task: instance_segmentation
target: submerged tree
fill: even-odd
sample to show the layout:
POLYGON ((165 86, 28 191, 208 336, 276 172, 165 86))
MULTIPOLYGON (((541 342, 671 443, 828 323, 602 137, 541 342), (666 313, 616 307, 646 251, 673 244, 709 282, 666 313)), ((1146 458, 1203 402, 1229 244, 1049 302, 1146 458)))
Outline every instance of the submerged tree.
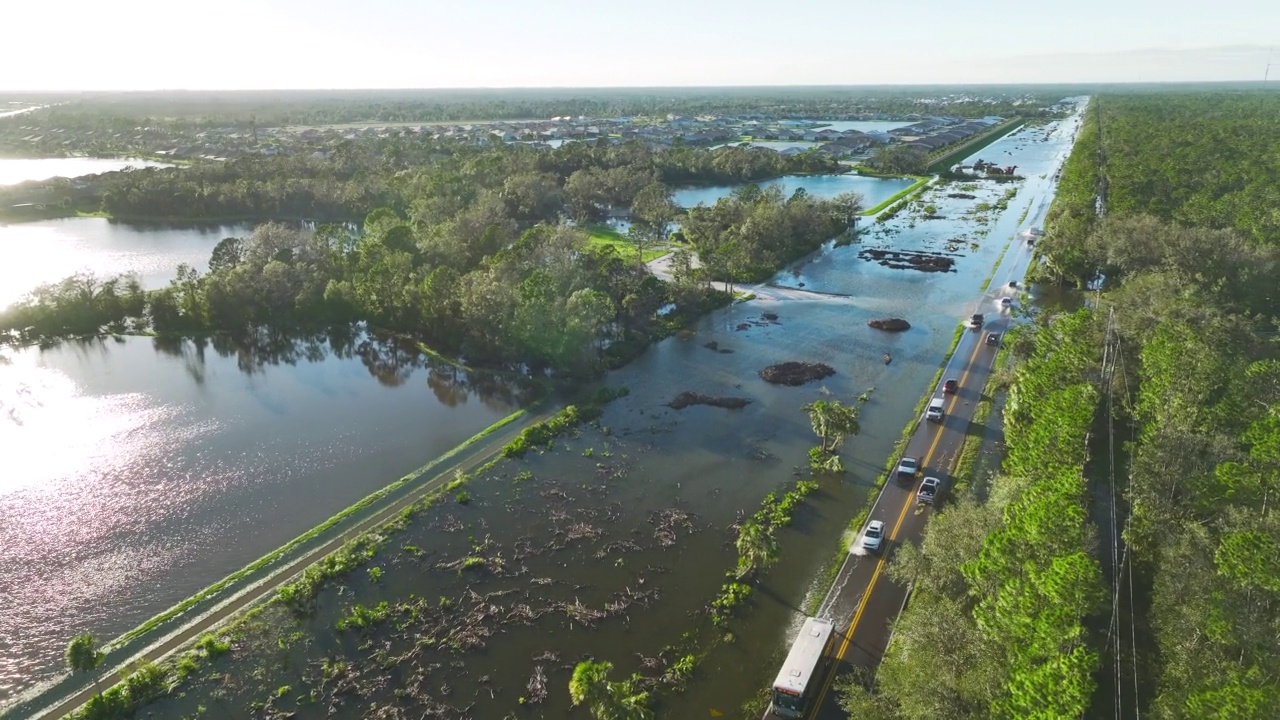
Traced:
POLYGON ((777 561, 780 549, 772 526, 767 526, 751 518, 740 526, 736 545, 739 555, 737 575, 739 579, 746 577, 756 570, 768 567, 777 561))
POLYGON ((803 409, 808 412, 813 430, 820 440, 820 445, 810 450, 811 465, 817 470, 831 472, 840 472, 844 469, 837 452, 847 435, 857 435, 860 431, 857 406, 845 406, 837 400, 820 400, 804 405, 803 409))
POLYGON ((614 666, 609 662, 588 660, 578 664, 568 685, 573 706, 586 705, 596 720, 651 720, 653 713, 648 707, 648 692, 635 692, 631 681, 614 682, 607 679, 614 666))

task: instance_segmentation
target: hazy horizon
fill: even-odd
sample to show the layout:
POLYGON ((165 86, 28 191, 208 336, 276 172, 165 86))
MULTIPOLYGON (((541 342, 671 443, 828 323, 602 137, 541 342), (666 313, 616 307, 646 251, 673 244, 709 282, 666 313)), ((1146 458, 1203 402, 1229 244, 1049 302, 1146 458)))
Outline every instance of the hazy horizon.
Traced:
POLYGON ((1031 84, 1261 81, 1273 59, 1279 15, 1270 0, 1226 0, 1213 6, 1181 0, 1078 0, 1069 7, 1028 9, 1026 2, 991 0, 978 10, 942 0, 917 0, 908 11, 819 0, 796 0, 783 6, 759 0, 650 1, 643 4, 588 5, 570 0, 552 0, 535 6, 503 0, 474 5, 375 0, 358 5, 329 0, 228 0, 215 6, 176 6, 156 0, 126 0, 110 5, 84 0, 67 0, 57 6, 24 4, 8 9, 11 30, 0 44, 0 66, 8 68, 0 92, 87 92, 157 90, 215 90, 448 89, 1031 84))

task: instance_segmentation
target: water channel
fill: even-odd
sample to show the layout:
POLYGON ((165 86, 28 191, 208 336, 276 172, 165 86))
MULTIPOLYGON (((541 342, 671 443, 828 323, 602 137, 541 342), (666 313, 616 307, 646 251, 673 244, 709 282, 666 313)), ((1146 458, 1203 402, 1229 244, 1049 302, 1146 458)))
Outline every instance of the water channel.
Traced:
MULTIPOLYGON (((856 192, 862 195, 866 207, 873 207, 913 184, 913 179, 885 179, 848 174, 840 175, 800 176, 786 176, 760 183, 762 187, 776 184, 780 186, 785 196, 789 196, 801 188, 814 197, 829 199, 846 192, 856 192)), ((675 202, 682 207, 692 207, 700 204, 713 205, 719 199, 732 193, 736 186, 706 186, 676 189, 673 194, 675 202)))
POLYGON ((118 159, 79 157, 57 158, 0 158, 0 186, 12 185, 28 181, 40 181, 57 177, 72 178, 95 174, 119 171, 131 167, 137 168, 152 167, 170 167, 170 164, 140 159, 118 159))
MULTIPOLYGON (((632 392, 609 406, 602 421, 609 433, 592 430, 471 484, 472 502, 444 507, 412 525, 393 543, 430 549, 425 560, 394 552, 379 560, 388 573, 379 583, 357 575, 321 595, 314 642, 288 651, 299 667, 335 653, 355 653, 352 639, 333 638, 333 624, 356 599, 366 604, 415 594, 431 598, 531 587, 531 578, 549 582, 535 597, 598 607, 625 590, 655 589, 654 600, 586 630, 563 616, 505 630, 448 677, 480 717, 500 717, 515 706, 535 666, 545 666, 551 693, 530 717, 566 717, 568 669, 583 652, 613 661, 621 678, 698 624, 689 618, 713 598, 734 558, 730 525, 765 495, 801 473, 812 438, 801 404, 827 396, 850 401, 870 389, 859 434, 844 451, 848 475, 825 481, 783 535, 783 562, 770 573, 731 635, 701 666, 690 691, 668 699, 664 717, 704 717, 713 709, 732 717, 738 704, 767 682, 795 627, 811 587, 872 483, 992 263, 1019 227, 1019 215, 1044 196, 1050 166, 1069 149, 1069 126, 1019 131, 980 153, 1021 165, 1027 178, 1015 200, 978 235, 960 205, 936 198, 948 220, 897 219, 862 243, 904 249, 944 249, 955 237, 969 236, 952 274, 891 270, 857 257, 858 245, 827 250, 783 273, 758 299, 707 315, 689 333, 664 341, 606 380, 632 392), (432 571, 432 563, 464 556, 487 538, 513 558, 523 542, 543 549, 523 558, 526 577, 432 571), (838 374, 800 389, 767 385, 755 373, 783 359, 827 362, 838 374), (664 405, 681 390, 745 397, 753 402, 739 412, 699 406, 676 411, 664 405), (866 328, 865 320, 888 315, 907 317, 913 330, 890 336, 866 328), (603 533, 594 540, 557 542, 583 524, 603 533), (670 539, 660 531, 673 511, 689 516, 670 539), (465 677, 499 678, 483 692, 465 677), (528 470, 534 479, 520 483, 515 471, 528 470), (530 659, 551 651, 560 661, 530 659)), ((84 629, 110 637, 232 571, 501 417, 519 400, 494 383, 476 383, 394 346, 360 354, 358 339, 310 339, 259 359, 260 351, 129 338, 23 350, 0 368, 0 395, 11 418, 0 418, 0 449, 20 471, 0 483, 0 576, 16 579, 0 591, 0 699, 56 670, 67 637, 84 629)), ((842 178, 802 178, 813 194, 830 196, 853 188, 842 178)), ((176 716, 209 699, 198 689, 156 709, 176 716)), ((1004 188, 984 183, 980 196, 994 200, 1004 188)), ((358 718, 368 706, 352 702, 341 715, 358 718)), ((243 716, 221 699, 228 718, 243 716)), ((292 679, 269 676, 273 688, 292 679)))
POLYGON ((145 289, 163 288, 173 278, 178 264, 185 263, 201 271, 205 271, 213 247, 224 237, 248 235, 252 228, 247 224, 179 225, 124 223, 103 218, 79 217, 5 224, 0 225, 0 290, 0 308, 7 306, 41 284, 55 282, 77 272, 91 271, 101 277, 130 273, 137 275, 145 289))

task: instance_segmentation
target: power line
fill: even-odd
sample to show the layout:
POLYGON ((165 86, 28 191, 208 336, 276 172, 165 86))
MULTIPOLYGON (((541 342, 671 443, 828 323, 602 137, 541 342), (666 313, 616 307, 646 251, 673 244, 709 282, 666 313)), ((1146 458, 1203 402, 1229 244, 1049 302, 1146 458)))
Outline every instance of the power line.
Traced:
MULTIPOLYGON (((1139 681, 1137 657, 1138 649, 1136 638, 1136 628, 1133 583, 1133 563, 1131 555, 1131 545, 1126 541, 1122 569, 1127 566, 1128 574, 1129 617, 1131 629, 1131 638, 1130 651, 1134 692, 1134 719, 1140 720, 1140 704, 1139 681)), ((1127 380, 1127 375, 1123 352, 1123 343, 1117 343, 1117 354, 1121 370, 1121 379, 1124 384, 1124 398, 1131 400, 1132 396, 1127 380)), ((1136 437, 1136 417, 1130 404, 1128 413, 1130 426, 1130 437, 1136 437)), ((1133 509, 1131 505, 1126 518, 1126 528, 1123 536, 1127 539, 1133 513, 1133 509)), ((1127 485, 1132 488, 1132 481, 1127 485)))
POLYGON ((1117 355, 1114 327, 1114 308, 1109 308, 1104 348, 1104 366, 1103 370, 1106 393, 1105 411, 1107 415, 1109 508, 1111 541, 1111 569, 1113 581, 1113 598, 1112 617, 1108 632, 1109 638, 1114 640, 1113 649, 1115 715, 1118 720, 1123 719, 1122 672, 1122 660, 1123 654, 1122 635, 1118 627, 1120 608, 1119 560, 1116 509, 1114 433, 1114 377, 1117 355), (1112 639, 1111 630, 1113 626, 1116 630, 1112 639))

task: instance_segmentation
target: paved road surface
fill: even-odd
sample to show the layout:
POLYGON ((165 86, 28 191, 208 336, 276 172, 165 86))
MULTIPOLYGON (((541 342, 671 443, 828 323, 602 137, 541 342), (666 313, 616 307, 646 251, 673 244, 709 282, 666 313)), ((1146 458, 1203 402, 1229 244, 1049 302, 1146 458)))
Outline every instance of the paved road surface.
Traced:
MULTIPOLYGON (((920 420, 904 454, 919 459, 921 470, 913 481, 902 482, 890 477, 867 520, 881 520, 888 531, 880 552, 871 555, 855 548, 840 571, 819 615, 849 621, 835 643, 835 657, 809 717, 815 720, 833 720, 845 718, 831 689, 835 679, 856 667, 877 668, 890 639, 890 626, 906 599, 906 588, 891 581, 884 570, 897 548, 908 542, 918 546, 930 509, 915 502, 915 494, 923 477, 939 477, 943 482, 943 499, 955 483, 951 474, 981 393, 991 372, 998 348, 985 343, 988 332, 1003 333, 1011 327, 1010 309, 1000 307, 1001 297, 1014 296, 1021 291, 1007 286, 1012 279, 1021 283, 1032 252, 1023 236, 1014 237, 987 290, 964 314, 983 313, 987 321, 982 329, 965 331, 941 379, 957 379, 960 387, 955 395, 943 395, 940 387, 934 388, 932 396, 946 399, 943 423, 920 420)), ((1032 201, 1039 204, 1031 217, 1037 225, 1046 210, 1051 195, 1032 201)))

